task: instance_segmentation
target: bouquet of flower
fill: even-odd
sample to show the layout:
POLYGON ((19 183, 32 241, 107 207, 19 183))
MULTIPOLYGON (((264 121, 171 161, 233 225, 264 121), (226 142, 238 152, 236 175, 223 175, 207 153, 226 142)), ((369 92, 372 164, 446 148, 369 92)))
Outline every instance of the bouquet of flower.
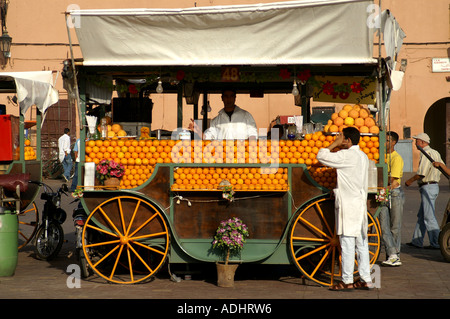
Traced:
POLYGON ((104 159, 97 164, 96 169, 96 176, 99 181, 103 186, 105 180, 112 177, 121 178, 124 174, 125 171, 124 166, 112 160, 108 160, 104 159))
POLYGON ((389 201, 389 188, 383 188, 379 190, 379 191, 375 197, 376 197, 376 201, 381 203, 385 203, 389 201))
POLYGON ((228 264, 229 259, 231 251, 238 251, 242 249, 245 242, 245 237, 249 237, 248 228, 238 217, 234 217, 227 220, 221 221, 219 227, 217 228, 213 243, 213 248, 220 248, 226 250, 225 264, 228 264))

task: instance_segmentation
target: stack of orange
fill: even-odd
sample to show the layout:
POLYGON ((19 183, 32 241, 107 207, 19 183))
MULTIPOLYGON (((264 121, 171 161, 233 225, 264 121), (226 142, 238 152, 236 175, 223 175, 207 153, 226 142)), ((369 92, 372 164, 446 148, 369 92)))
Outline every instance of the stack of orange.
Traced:
POLYGON ((24 151, 24 159, 27 160, 36 160, 37 158, 34 148, 31 146, 31 142, 29 139, 25 139, 24 144, 25 144, 24 151))
POLYGON ((379 128, 376 124, 375 120, 369 110, 358 104, 352 105, 346 105, 338 112, 332 114, 330 119, 324 129, 325 132, 341 132, 343 128, 348 127, 356 127, 362 133, 368 133, 379 134, 379 128))
POLYGON ((370 160, 373 160, 378 163, 379 161, 379 140, 378 136, 362 136, 359 143, 359 146, 362 151, 364 151, 370 160))
MULTIPOLYGON (((320 148, 327 147, 334 141, 335 137, 321 132, 316 132, 312 134, 307 134, 303 140, 252 140, 236 141, 232 140, 222 141, 195 141, 185 140, 181 141, 148 139, 147 140, 125 139, 90 140, 86 142, 85 149, 86 156, 84 161, 98 164, 101 159, 113 160, 124 165, 126 171, 121 183, 123 188, 134 188, 145 182, 151 175, 157 163, 259 163, 304 164, 308 166, 319 165, 316 156, 320 148)), ((362 136, 360 144, 361 149, 372 159, 377 161, 379 157, 378 148, 378 136, 362 136)))
POLYGON ((248 167, 195 167, 179 167, 174 170, 174 183, 171 188, 174 190, 215 190, 220 189, 219 185, 223 180, 227 180, 232 186, 234 190, 288 190, 288 179, 287 168, 270 168, 248 167))
POLYGON ((336 182, 337 178, 336 171, 334 168, 326 167, 315 167, 313 166, 309 168, 309 172, 313 179, 320 185, 326 188, 327 188, 331 189, 336 187, 336 182))
POLYGON ((25 146, 24 151, 24 159, 27 160, 36 160, 37 158, 36 154, 33 148, 34 147, 29 146, 25 146))

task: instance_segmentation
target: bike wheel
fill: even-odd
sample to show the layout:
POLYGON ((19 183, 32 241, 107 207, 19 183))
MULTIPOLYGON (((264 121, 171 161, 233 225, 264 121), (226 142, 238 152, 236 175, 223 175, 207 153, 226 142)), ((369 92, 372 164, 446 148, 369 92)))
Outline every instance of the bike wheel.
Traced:
POLYGON ((87 278, 93 274, 93 270, 91 269, 87 260, 81 247, 80 249, 77 249, 77 253, 78 263, 80 267, 81 271, 81 275, 83 278, 87 278))
POLYGON ((60 224, 55 222, 49 222, 47 235, 46 237, 45 226, 41 225, 38 230, 35 239, 35 249, 36 257, 41 260, 50 260, 56 257, 60 251, 63 243, 64 237, 64 233, 62 228, 60 224))

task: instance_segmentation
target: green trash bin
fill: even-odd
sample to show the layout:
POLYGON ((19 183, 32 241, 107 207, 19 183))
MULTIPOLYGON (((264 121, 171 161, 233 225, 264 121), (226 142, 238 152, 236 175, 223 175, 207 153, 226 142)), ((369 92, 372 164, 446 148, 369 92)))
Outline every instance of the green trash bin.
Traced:
POLYGON ((0 277, 5 277, 14 275, 18 260, 18 218, 14 211, 11 211, 5 208, 0 207, 0 277))

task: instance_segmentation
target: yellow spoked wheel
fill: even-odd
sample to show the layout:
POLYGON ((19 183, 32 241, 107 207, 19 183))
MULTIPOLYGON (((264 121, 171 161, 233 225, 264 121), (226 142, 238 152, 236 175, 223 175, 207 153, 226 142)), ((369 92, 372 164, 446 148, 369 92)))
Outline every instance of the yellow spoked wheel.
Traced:
POLYGON ((140 198, 131 196, 118 196, 110 199, 102 203, 94 209, 88 218, 83 229, 82 243, 83 251, 89 265, 98 275, 111 282, 123 284, 132 284, 147 280, 158 271, 164 262, 169 250, 169 232, 164 218, 160 211, 150 203, 140 198))
MULTIPOLYGON (((289 241, 291 257, 298 268, 309 279, 323 286, 331 286, 337 278, 341 276, 341 250, 338 236, 336 235, 334 213, 334 199, 321 199, 313 202, 299 212, 292 225, 289 241)), ((368 227, 370 262, 372 266, 375 263, 378 257, 380 249, 380 229, 377 220, 368 212, 368 227)), ((355 257, 355 269, 357 269, 356 259, 355 257)))
POLYGON ((32 204, 26 209, 22 211, 18 214, 18 248, 19 250, 28 244, 33 238, 36 232, 39 225, 39 216, 38 209, 35 203, 33 201, 32 204))

